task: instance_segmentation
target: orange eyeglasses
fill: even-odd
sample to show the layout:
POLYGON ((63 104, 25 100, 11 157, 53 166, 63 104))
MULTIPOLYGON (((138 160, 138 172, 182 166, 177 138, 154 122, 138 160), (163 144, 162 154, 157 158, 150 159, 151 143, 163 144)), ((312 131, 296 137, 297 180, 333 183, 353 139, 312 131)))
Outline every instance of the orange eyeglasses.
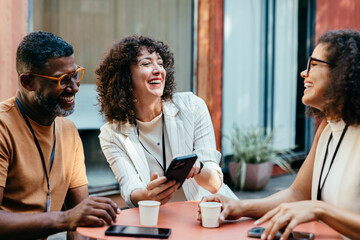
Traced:
POLYGON ((64 74, 59 77, 54 77, 43 75, 32 73, 28 73, 31 75, 37 76, 41 77, 58 81, 58 84, 61 89, 63 89, 67 87, 71 82, 73 80, 76 82, 74 83, 79 83, 83 77, 85 69, 85 68, 82 67, 77 65, 77 70, 76 70, 73 72, 68 74, 64 74))

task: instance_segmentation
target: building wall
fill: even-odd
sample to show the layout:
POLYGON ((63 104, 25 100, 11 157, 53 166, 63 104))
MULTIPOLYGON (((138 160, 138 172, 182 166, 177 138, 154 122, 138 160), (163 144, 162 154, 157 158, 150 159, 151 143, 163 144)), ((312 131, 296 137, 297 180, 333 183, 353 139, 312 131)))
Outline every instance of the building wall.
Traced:
POLYGON ((339 29, 353 29, 360 30, 360 0, 317 0, 316 4, 316 39, 326 32, 330 30, 339 29))
POLYGON ((1 0, 0 3, 0 73, 0 101, 4 100, 14 95, 17 89, 17 75, 15 65, 15 53, 18 45, 22 38, 26 35, 27 31, 28 7, 28 0, 1 0))

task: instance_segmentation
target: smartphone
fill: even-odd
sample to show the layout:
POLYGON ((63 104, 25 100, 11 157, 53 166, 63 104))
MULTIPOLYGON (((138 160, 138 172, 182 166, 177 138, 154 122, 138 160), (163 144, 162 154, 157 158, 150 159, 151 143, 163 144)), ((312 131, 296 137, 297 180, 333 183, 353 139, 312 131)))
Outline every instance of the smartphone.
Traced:
POLYGON ((165 174, 165 177, 166 175, 168 181, 171 180, 176 180, 176 182, 180 183, 179 189, 180 188, 188 175, 194 164, 197 159, 197 155, 195 154, 190 154, 192 155, 187 155, 174 158, 170 164, 165 174))
POLYGON ((146 227, 132 226, 115 225, 111 225, 105 232, 105 235, 112 236, 128 236, 133 237, 154 238, 161 238, 165 239, 168 238, 171 232, 171 229, 167 228, 146 227))
MULTIPOLYGON (((314 239, 315 235, 312 233, 303 232, 299 232, 293 231, 290 235, 288 239, 293 240, 310 240, 314 239)), ((247 233, 249 237, 257 238, 261 238, 261 234, 263 233, 264 229, 265 228, 259 227, 255 227, 251 229, 247 233)), ((281 237, 281 233, 279 232, 275 235, 274 239, 280 239, 281 237)))

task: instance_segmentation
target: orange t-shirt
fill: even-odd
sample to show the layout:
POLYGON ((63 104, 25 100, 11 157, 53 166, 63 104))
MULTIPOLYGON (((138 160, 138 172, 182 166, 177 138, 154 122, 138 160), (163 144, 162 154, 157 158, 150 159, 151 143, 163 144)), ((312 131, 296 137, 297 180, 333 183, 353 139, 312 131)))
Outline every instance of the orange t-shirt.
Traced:
MULTIPOLYGON (((47 191, 47 182, 40 155, 30 130, 22 116, 14 97, 0 103, 0 186, 4 188, 4 193, 0 209, 15 212, 44 212, 46 209, 47 191)), ((87 181, 84 160, 83 146, 77 130, 74 124, 68 119, 58 116, 55 120, 55 131, 56 139, 55 154, 52 169, 49 177, 51 193, 51 211, 58 211, 62 208, 68 189, 86 185, 87 181)), ((54 123, 50 126, 43 126, 33 121, 28 117, 31 125, 40 144, 44 157, 47 169, 49 172, 50 160, 54 141, 53 130, 54 123)))

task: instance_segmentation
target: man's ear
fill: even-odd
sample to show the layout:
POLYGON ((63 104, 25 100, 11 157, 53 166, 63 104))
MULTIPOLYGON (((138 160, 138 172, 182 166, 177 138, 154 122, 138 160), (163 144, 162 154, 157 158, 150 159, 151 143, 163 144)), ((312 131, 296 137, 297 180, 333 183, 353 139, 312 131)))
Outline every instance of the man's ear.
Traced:
POLYGON ((34 90, 33 86, 34 82, 33 83, 33 78, 30 77, 30 74, 20 74, 19 79, 20 77, 20 83, 25 89, 29 91, 33 91, 34 90))

